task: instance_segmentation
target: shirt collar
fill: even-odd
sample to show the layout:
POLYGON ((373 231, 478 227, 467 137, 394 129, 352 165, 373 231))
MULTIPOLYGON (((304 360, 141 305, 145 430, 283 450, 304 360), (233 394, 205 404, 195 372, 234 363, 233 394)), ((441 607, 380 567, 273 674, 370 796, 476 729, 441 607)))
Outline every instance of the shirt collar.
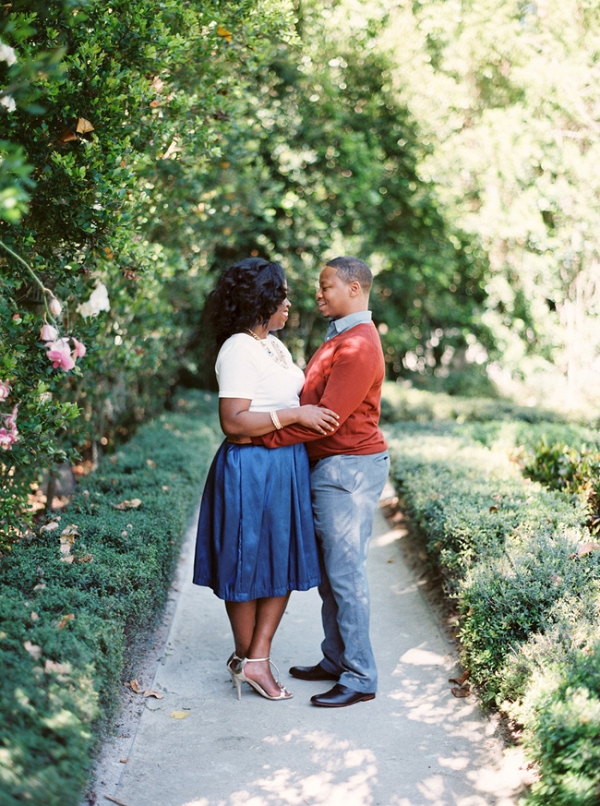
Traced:
POLYGON ((352 313, 344 317, 335 320, 331 320, 324 340, 327 341, 341 333, 359 324, 366 323, 372 321, 372 313, 369 309, 352 313))

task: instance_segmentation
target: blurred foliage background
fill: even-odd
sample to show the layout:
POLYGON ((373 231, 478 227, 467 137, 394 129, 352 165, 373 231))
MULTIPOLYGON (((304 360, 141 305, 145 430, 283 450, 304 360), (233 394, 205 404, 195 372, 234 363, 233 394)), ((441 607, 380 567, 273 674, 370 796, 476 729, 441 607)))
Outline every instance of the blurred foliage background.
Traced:
POLYGON ((588 0, 567 0, 562 4, 486 1, 289 0, 61 0, 42 10, 36 0, 15 0, 0 11, 0 380, 11 388, 0 404, 0 417, 18 408, 18 440, 0 452, 1 518, 4 546, 25 529, 33 489, 79 456, 94 463, 100 450, 111 450, 140 422, 163 407, 178 384, 211 388, 213 353, 203 323, 203 303, 219 269, 252 253, 283 262, 295 306, 285 337, 299 362, 309 358, 324 330, 313 304, 314 282, 325 259, 352 253, 369 262, 377 276, 371 303, 385 349, 389 379, 451 394, 497 394, 525 404, 596 411, 600 400, 600 300, 598 250, 600 9, 588 0), (68 373, 50 363, 39 333, 44 321, 88 348, 68 373), (84 303, 105 290, 102 307, 84 303), (53 296, 62 302, 60 315, 48 309, 53 296))
POLYGON ((2 695, 9 733, 14 730, 14 688, 18 683, 40 706, 22 720, 3 769, 17 796, 58 803, 83 785, 97 706, 118 683, 131 624, 160 606, 193 490, 186 473, 198 479, 218 437, 208 413, 215 401, 205 393, 174 394, 180 386, 214 389, 214 349, 204 322, 204 302, 220 269, 251 254, 280 261, 286 269, 294 307, 284 337, 300 365, 309 359, 326 329, 313 304, 318 270, 334 255, 355 254, 370 264, 376 277, 371 303, 388 365, 384 406, 400 494, 425 533, 461 609, 461 648, 483 697, 517 720, 541 774, 530 802, 587 806, 598 802, 598 545, 600 518, 598 427, 600 407, 600 6, 591 0, 479 0, 55 0, 13 0, 0 6, 0 551, 6 594, 3 640, 10 674, 2 695), (100 462, 69 508, 80 520, 76 564, 66 566, 48 529, 52 504, 100 462), (67 673, 61 695, 76 720, 48 742, 46 689, 38 684, 38 640, 46 653, 45 680, 67 673), (116 494, 145 503, 136 517, 113 510, 116 494), (74 703, 72 683, 85 669, 86 688, 74 703), (126 447, 121 445, 141 423, 152 419, 126 447), (93 655, 95 683, 87 681, 93 655))

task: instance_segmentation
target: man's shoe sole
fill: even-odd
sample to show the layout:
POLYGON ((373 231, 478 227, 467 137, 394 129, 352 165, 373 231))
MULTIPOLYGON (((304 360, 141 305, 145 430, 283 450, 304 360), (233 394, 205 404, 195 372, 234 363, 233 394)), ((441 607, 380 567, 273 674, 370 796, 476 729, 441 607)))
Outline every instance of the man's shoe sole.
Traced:
POLYGON ((323 701, 319 702, 316 697, 311 698, 311 702, 314 706, 318 707, 339 708, 344 707, 348 707, 359 702, 369 701, 375 699, 376 694, 373 693, 369 694, 365 694, 358 698, 354 699, 350 702, 339 703, 323 701))

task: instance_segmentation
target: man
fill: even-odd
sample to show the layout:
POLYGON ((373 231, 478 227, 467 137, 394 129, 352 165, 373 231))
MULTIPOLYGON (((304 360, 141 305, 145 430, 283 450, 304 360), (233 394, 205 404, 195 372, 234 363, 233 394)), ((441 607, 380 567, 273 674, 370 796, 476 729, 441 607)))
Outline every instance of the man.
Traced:
POLYGON ((381 345, 367 305, 373 276, 367 265, 355 257, 339 257, 329 261, 322 271, 316 298, 320 312, 331 321, 325 340, 308 364, 300 403, 324 406, 340 414, 339 426, 334 433, 321 437, 299 426, 289 426, 257 439, 270 448, 305 441, 311 463, 311 485, 315 526, 323 561, 323 581, 319 588, 325 637, 321 646, 324 658, 314 667, 291 667, 290 674, 300 679, 338 681, 330 691, 310 698, 314 705, 324 707, 342 707, 374 698, 377 686, 377 672, 369 636, 369 595, 366 571, 367 552, 376 508, 389 471, 389 458, 385 441, 379 427, 381 387, 384 379, 384 360, 381 345))

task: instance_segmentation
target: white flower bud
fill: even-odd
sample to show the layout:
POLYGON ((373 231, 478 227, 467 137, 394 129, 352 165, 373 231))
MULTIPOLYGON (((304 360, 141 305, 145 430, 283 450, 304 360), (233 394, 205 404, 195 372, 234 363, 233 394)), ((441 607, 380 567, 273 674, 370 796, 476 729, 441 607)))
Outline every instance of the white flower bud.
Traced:
POLYGON ((6 62, 8 66, 14 65, 17 61, 16 54, 13 48, 5 44, 0 41, 0 61, 6 62))
POLYGON ((46 323, 41 328, 40 336, 41 340, 46 341, 55 341, 58 337, 58 331, 52 326, 46 323))
POLYGON ((0 97, 0 104, 6 108, 8 112, 14 112, 16 109, 16 103, 14 99, 11 95, 7 94, 0 97))
POLYGON ((54 297, 52 297, 49 303, 49 310, 53 316, 60 316, 62 309, 61 303, 54 297))

